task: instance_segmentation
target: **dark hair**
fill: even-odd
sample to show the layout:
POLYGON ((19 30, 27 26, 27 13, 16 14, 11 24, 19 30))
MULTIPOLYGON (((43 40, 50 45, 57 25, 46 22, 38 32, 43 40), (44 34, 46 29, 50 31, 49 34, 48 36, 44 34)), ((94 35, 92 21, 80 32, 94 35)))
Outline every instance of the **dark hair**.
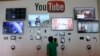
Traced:
POLYGON ((53 36, 49 36, 48 40, 49 42, 53 42, 53 36))
POLYGON ((54 38, 54 42, 57 42, 57 38, 54 38))

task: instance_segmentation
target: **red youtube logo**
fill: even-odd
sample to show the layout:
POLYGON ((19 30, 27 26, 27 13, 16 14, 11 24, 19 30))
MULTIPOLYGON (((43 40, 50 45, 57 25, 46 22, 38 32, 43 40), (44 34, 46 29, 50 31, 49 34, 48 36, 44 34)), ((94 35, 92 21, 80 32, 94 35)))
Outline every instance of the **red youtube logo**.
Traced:
POLYGON ((65 5, 64 1, 49 1, 47 4, 47 11, 50 12, 55 13, 64 12, 65 10, 65 5))

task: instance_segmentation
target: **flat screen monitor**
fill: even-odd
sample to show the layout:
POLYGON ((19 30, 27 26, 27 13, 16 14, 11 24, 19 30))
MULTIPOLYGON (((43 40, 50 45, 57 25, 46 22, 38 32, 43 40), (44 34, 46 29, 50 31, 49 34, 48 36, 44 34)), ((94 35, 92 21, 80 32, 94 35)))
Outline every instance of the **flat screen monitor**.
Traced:
POLYGON ((98 21, 78 21, 78 32, 81 33, 98 33, 99 31, 99 25, 98 21))
POLYGON ((76 8, 75 7, 74 12, 75 19, 80 20, 95 20, 95 8, 76 8))
POLYGON ((26 8, 7 8, 6 11, 6 20, 12 21, 15 20, 25 20, 26 18, 26 8))
POLYGON ((28 23, 29 27, 41 27, 39 26, 44 27, 50 26, 49 25, 49 14, 31 14, 33 15, 28 15, 28 23))
POLYGON ((71 18, 52 18, 51 22, 52 21, 51 25, 52 29, 53 30, 73 30, 73 19, 71 18))
POLYGON ((9 21, 7 22, 3 22, 3 33, 6 34, 23 34, 23 29, 24 27, 23 22, 19 21, 17 22, 13 21, 9 21))

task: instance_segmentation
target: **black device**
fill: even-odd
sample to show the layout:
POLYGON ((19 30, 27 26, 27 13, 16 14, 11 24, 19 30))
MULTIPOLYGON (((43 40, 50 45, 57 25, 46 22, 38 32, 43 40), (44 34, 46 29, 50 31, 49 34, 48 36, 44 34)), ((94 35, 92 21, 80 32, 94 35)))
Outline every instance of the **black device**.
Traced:
POLYGON ((71 33, 68 33, 68 35, 71 35, 71 33))
POLYGON ((22 20, 26 19, 26 8, 7 8, 6 11, 6 20, 12 20, 10 21, 15 20, 22 20))
POLYGON ((63 45, 61 45, 61 50, 64 50, 65 48, 65 46, 63 45))
POLYGON ((86 41, 90 41, 90 37, 88 36, 86 36, 86 41))
POLYGON ((36 50, 38 50, 42 49, 41 48, 40 44, 39 46, 38 44, 36 48, 38 49, 36 50))
POLYGON ((22 39, 22 37, 19 37, 19 39, 22 39))
POLYGON ((71 41, 71 38, 68 38, 69 42, 71 41))
POLYGON ((15 45, 11 45, 11 49, 14 50, 15 50, 15 45))
POLYGON ((65 43, 65 38, 63 37, 61 37, 60 41, 62 42, 60 43, 65 43))
POLYGON ((48 31, 45 29, 44 32, 45 33, 48 31))
POLYGON ((30 40, 33 40, 34 38, 31 34, 30 36, 30 40))
POLYGON ((91 45, 87 45, 87 49, 90 50, 91 50, 92 46, 91 48, 91 45))
POLYGON ((16 36, 11 36, 11 40, 16 40, 16 36))
POLYGON ((80 37, 80 40, 84 40, 84 37, 80 37))
POLYGON ((4 36, 4 40, 8 40, 8 39, 7 35, 5 38, 4 36))

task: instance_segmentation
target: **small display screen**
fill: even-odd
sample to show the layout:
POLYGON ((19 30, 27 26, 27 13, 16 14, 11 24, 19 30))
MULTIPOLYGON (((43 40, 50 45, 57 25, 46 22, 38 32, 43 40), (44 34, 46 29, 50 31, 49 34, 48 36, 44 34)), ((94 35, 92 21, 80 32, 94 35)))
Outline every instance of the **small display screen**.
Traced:
POLYGON ((93 8, 75 8, 74 11, 75 15, 75 19, 82 20, 95 20, 95 9, 93 8))
POLYGON ((45 27, 44 26, 46 27, 49 26, 49 14, 31 14, 33 15, 29 15, 28 18, 28 23, 29 27, 34 27, 41 26, 45 27))
POLYGON ((78 21, 78 32, 81 33, 95 33, 99 32, 99 25, 98 21, 78 21))
POLYGON ((52 30, 73 30, 73 22, 72 18, 52 18, 52 30))
POLYGON ((22 20, 26 19, 26 8, 7 8, 6 11, 6 20, 12 21, 15 20, 22 20))
POLYGON ((13 21, 14 22, 10 21, 8 22, 3 22, 3 33, 6 34, 23 34, 23 30, 24 26, 23 28, 23 22, 19 22, 21 21, 17 22, 13 21))

